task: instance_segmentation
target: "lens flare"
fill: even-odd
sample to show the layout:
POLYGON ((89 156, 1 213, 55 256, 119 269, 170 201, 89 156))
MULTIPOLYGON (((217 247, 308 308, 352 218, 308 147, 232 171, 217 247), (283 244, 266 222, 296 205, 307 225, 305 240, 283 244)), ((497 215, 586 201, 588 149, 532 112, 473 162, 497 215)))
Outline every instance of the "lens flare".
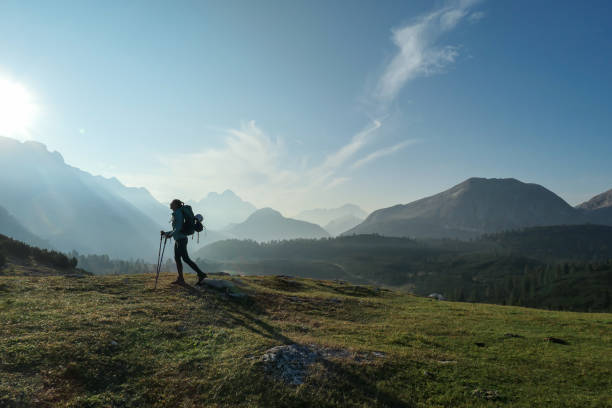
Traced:
POLYGON ((6 78, 0 77, 0 135, 21 138, 27 138, 29 130, 33 122, 37 112, 37 106, 35 101, 30 92, 24 86, 19 83, 6 78))

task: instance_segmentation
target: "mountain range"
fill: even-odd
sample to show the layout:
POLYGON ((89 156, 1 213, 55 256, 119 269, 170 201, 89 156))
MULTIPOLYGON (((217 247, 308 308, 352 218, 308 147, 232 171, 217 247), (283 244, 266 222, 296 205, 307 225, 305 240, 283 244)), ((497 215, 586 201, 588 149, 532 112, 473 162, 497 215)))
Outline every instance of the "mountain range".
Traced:
POLYGON ((222 193, 210 192, 202 199, 198 201, 189 201, 195 211, 203 214, 205 218, 205 222, 208 227, 215 230, 221 230, 226 228, 231 224, 239 223, 245 221, 252 213, 256 211, 256 207, 252 204, 243 200, 232 191, 228 189, 222 193))
POLYGON ((333 236, 337 236, 347 231, 363 222, 363 219, 351 214, 349 214, 333 219, 329 223, 325 224, 324 229, 328 232, 333 236))
MULTIPOLYGON (((573 208, 557 195, 541 186, 512 179, 471 178, 445 191, 410 203, 376 210, 361 222, 366 213, 356 205, 349 204, 336 208, 303 211, 293 219, 282 216, 279 212, 269 208, 259 210, 229 190, 220 193, 210 193, 200 201, 192 202, 195 212, 204 213, 208 233, 200 236, 200 244, 193 240, 192 250, 219 240, 234 238, 262 241, 302 238, 318 238, 339 235, 368 234, 420 238, 473 238, 484 234, 535 226, 585 224, 612 225, 612 189, 573 208)), ((152 261, 156 253, 160 229, 169 230, 170 209, 157 201, 145 188, 126 187, 118 179, 95 176, 65 163, 59 152, 51 152, 42 144, 30 141, 26 143, 0 136, 0 232, 35 245, 69 252, 73 250, 87 254, 106 254, 116 258, 141 258, 152 261)))
POLYGON ((612 207, 598 207, 594 209, 572 207, 557 195, 538 184, 526 183, 511 178, 507 179, 471 178, 441 193, 403 205, 399 205, 378 210, 369 215, 364 222, 344 233, 345 235, 374 233, 387 236, 422 238, 448 238, 469 239, 483 234, 535 226, 584 224, 589 223, 612 225, 612 207))
POLYGON ((157 225, 162 226, 167 230, 171 212, 168 205, 162 204, 153 197, 145 187, 128 187, 124 185, 116 178, 107 178, 100 176, 92 176, 88 173, 82 172, 80 173, 85 182, 92 181, 98 184, 99 187, 107 191, 109 194, 118 196, 137 208, 148 217, 157 225))
POLYGON ((233 237, 241 239, 249 239, 261 242, 265 241, 300 238, 318 238, 329 237, 329 233, 316 224, 284 217, 281 213, 270 208, 264 208, 253 212, 244 222, 232 226, 224 231, 233 237))
POLYGON ((62 251, 76 250, 83 253, 105 253, 115 257, 153 259, 160 228, 151 215, 147 215, 115 191, 126 187, 120 186, 101 188, 106 184, 111 185, 113 181, 106 181, 66 164, 59 152, 49 152, 44 144, 28 141, 23 143, 10 138, 0 137, 0 204, 27 230, 49 243, 52 247, 62 251))
MULTIPOLYGON (((169 230, 170 211, 166 205, 160 203, 144 188, 127 187, 115 178, 95 176, 65 163, 60 153, 50 151, 41 143, 29 141, 23 142, 0 136, 0 232, 37 246, 57 249, 66 252, 74 250, 86 254, 107 254, 115 258, 141 258, 151 261, 155 255, 160 229, 169 230)), ((191 202, 195 212, 204 213, 207 232, 200 235, 200 242, 190 240, 190 246, 193 250, 215 241, 231 238, 241 238, 258 240, 321 237, 329 235, 317 225, 285 218, 273 210, 267 209, 255 215, 256 207, 243 200, 230 190, 220 193, 209 193, 203 200, 191 202), (221 231, 214 229, 230 224, 221 231)))
POLYGON ((600 194, 581 204, 576 207, 578 208, 588 210, 596 210, 601 209, 608 208, 612 207, 612 189, 600 194))
POLYGON ((26 228, 4 208, 0 206, 0 230, 2 234, 11 238, 42 248, 53 248, 50 244, 34 234, 26 228))
POLYGON ((332 222, 348 216, 363 220, 368 215, 365 211, 355 204, 346 204, 340 207, 327 209, 328 208, 322 208, 307 210, 301 212, 292 218, 313 223, 323 226, 327 225, 332 222))

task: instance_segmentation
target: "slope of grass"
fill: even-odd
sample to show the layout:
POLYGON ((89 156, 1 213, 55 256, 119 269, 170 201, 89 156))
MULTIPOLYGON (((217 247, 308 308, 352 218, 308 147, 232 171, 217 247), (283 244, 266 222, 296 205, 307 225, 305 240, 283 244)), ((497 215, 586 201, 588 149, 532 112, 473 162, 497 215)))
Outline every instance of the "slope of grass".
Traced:
POLYGON ((463 407, 496 406, 604 407, 612 405, 612 315, 558 312, 480 304, 440 302, 384 290, 336 282, 276 277, 241 277, 238 286, 250 297, 237 300, 215 290, 169 285, 172 275, 163 273, 156 291, 150 274, 95 277, 55 276, 0 276, 0 406, 82 407, 315 406, 463 407), (292 343, 346 350, 357 353, 384 352, 383 358, 359 360, 334 356, 312 364, 304 385, 286 385, 265 370, 259 356, 272 346, 292 343), (548 336, 564 340, 566 345, 545 340, 548 336))

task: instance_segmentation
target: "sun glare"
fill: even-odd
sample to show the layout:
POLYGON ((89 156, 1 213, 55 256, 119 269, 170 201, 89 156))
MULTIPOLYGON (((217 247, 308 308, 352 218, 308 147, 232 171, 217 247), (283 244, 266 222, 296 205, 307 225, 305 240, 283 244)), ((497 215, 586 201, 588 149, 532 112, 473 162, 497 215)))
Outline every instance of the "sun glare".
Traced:
POLYGON ((26 138, 37 111, 37 106, 30 92, 22 85, 9 79, 0 77, 0 135, 21 138, 26 138))

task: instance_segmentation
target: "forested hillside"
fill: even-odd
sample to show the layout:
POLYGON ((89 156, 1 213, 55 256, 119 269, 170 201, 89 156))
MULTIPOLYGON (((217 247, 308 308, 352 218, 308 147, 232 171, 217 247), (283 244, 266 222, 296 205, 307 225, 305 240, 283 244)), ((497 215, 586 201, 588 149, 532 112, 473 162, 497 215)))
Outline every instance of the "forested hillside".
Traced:
POLYGON ((78 272, 79 273, 88 273, 82 270, 76 270, 77 264, 77 259, 56 251, 38 248, 5 236, 0 233, 0 275, 52 275, 78 272))
POLYGON ((502 232, 485 236, 479 241, 486 243, 494 243, 507 250, 543 259, 552 259, 594 261, 606 260, 612 258, 612 226, 602 225, 568 225, 566 226, 556 226, 536 227, 519 230, 502 232))
POLYGON ((279 241, 266 243, 232 240, 214 243, 197 252, 197 258, 211 270, 216 269, 248 274, 279 274, 327 279, 342 279, 356 283, 368 283, 406 289, 420 295, 427 295, 433 292, 441 293, 449 299, 507 304, 566 310, 610 310, 612 290, 612 227, 586 225, 533 228, 487 236, 472 242, 448 240, 417 240, 366 235, 349 236, 332 239, 279 241))

